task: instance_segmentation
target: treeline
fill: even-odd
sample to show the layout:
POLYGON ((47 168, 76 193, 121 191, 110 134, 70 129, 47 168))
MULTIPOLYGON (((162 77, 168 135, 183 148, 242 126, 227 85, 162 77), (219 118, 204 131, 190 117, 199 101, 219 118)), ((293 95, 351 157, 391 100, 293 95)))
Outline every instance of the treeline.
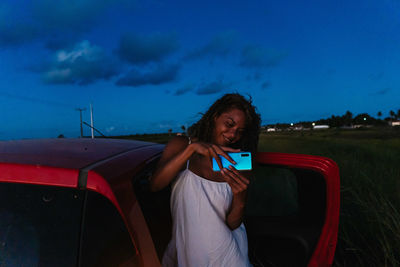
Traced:
POLYGON ((363 125, 382 126, 386 126, 389 122, 394 121, 400 120, 400 108, 397 113, 391 110, 388 117, 382 118, 383 116, 382 112, 379 111, 376 118, 366 113, 362 113, 355 116, 348 110, 343 116, 337 116, 333 115, 328 118, 315 121, 304 121, 293 124, 284 123, 280 123, 273 125, 274 127, 284 129, 284 128, 295 127, 311 128, 315 125, 327 125, 332 128, 333 127, 351 127, 355 125, 363 125))

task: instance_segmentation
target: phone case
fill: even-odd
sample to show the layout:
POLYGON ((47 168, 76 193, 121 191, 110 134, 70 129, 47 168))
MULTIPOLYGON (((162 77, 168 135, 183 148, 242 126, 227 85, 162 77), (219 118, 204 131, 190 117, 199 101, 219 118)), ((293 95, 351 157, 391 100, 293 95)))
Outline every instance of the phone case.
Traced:
MULTIPOLYGON (((234 153, 228 152, 230 153, 226 153, 237 163, 235 165, 230 162, 224 157, 220 155, 221 161, 223 167, 229 169, 228 166, 232 165, 238 170, 251 170, 252 168, 251 152, 240 152, 234 153)), ((213 157, 213 170, 216 171, 220 171, 220 169, 215 159, 213 157)))

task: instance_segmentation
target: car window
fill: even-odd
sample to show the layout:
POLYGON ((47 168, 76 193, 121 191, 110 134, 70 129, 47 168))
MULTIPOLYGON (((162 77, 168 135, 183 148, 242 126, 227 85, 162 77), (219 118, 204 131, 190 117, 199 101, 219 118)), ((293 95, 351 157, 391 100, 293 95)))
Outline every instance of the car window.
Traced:
POLYGON ((133 244, 128 231, 121 216, 113 204, 106 198, 97 192, 88 191, 87 194, 85 209, 85 215, 83 221, 83 227, 81 255, 79 266, 86 267, 114 267, 119 266, 130 267, 139 266, 136 250, 133 244))
POLYGON ((81 191, 70 188, 54 187, 38 185, 32 185, 8 183, 0 183, 0 266, 4 267, 23 266, 28 266, 32 267, 39 266, 49 267, 56 266, 76 266, 79 244, 79 239, 81 215, 81 209, 83 201, 83 195, 81 191))
POLYGON ((249 186, 248 197, 248 203, 246 209, 246 214, 256 216, 285 216, 296 215, 298 212, 298 195, 297 180, 295 174, 290 169, 259 164, 256 169, 255 167, 251 182, 249 186))
POLYGON ((165 250, 172 236, 172 220, 169 206, 171 189, 169 186, 158 192, 151 192, 149 188, 149 180, 158 162, 159 158, 157 158, 148 163, 147 167, 135 176, 132 181, 135 193, 150 232, 155 248, 160 261, 161 261, 165 250))

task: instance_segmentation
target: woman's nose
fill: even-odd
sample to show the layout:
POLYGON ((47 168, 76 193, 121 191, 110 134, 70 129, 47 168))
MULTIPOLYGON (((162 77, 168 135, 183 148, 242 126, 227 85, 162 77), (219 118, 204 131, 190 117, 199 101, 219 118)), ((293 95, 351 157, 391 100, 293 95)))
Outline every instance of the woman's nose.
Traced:
POLYGON ((236 134, 236 130, 232 129, 230 129, 227 134, 227 137, 232 140, 235 138, 236 134))

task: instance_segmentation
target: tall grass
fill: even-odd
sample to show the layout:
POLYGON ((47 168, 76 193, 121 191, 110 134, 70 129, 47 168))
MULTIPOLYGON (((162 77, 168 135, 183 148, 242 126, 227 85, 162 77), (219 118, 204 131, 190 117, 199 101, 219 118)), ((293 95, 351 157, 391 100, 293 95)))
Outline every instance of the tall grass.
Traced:
POLYGON ((335 266, 400 266, 400 151, 400 135, 398 131, 379 130, 359 131, 348 131, 331 130, 317 132, 313 131, 307 132, 287 132, 268 134, 262 134, 260 138, 259 151, 299 153, 325 156, 333 159, 339 165, 341 178, 341 208, 338 244, 335 257, 335 266))

